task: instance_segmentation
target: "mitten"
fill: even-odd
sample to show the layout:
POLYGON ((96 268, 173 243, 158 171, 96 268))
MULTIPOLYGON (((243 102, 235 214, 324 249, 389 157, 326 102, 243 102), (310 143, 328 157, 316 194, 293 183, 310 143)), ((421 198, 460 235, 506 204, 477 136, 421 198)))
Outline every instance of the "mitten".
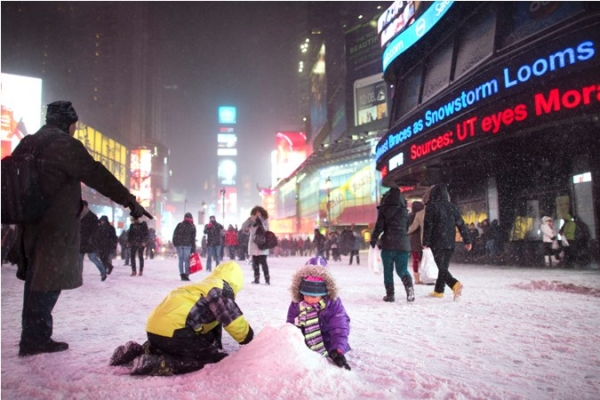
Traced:
POLYGON ((342 368, 342 367, 348 370, 351 370, 351 368, 348 364, 344 356, 340 350, 336 349, 335 349, 331 351, 330 350, 329 355, 332 360, 338 367, 342 368))

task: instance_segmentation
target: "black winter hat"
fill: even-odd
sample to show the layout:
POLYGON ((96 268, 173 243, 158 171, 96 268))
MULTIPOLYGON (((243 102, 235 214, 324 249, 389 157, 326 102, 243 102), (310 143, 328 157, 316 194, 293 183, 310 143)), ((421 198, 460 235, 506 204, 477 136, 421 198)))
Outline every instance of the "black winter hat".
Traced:
POLYGON ((78 116, 70 101, 57 101, 47 105, 46 122, 47 124, 55 126, 66 132, 67 132, 70 125, 78 121, 78 116))
POLYGON ((309 276, 302 279, 300 286, 300 293, 304 295, 313 296, 324 296, 328 294, 327 287, 325 283, 322 278, 309 276))
POLYGON ((104 215, 100 217, 99 220, 100 221, 106 221, 104 222, 109 223, 109 220, 107 216, 105 215, 104 215))
POLYGON ((184 219, 188 219, 188 218, 193 220, 193 218, 192 214, 188 212, 189 213, 185 213, 184 218, 184 219))

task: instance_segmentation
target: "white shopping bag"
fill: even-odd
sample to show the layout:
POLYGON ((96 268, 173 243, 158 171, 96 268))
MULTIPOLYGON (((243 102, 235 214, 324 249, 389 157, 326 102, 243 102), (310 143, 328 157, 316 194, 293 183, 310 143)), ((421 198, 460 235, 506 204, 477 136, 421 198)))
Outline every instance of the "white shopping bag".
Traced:
POLYGON ((434 283, 437 279, 438 275, 438 268, 436 264, 434 259, 433 254, 430 248, 424 248, 422 254, 422 259, 419 265, 420 278, 423 283, 428 284, 434 283))
POLYGON ((368 264, 369 268, 372 272, 376 274, 380 274, 382 271, 382 266, 381 251, 376 245, 374 249, 371 245, 369 248, 368 259, 368 264))

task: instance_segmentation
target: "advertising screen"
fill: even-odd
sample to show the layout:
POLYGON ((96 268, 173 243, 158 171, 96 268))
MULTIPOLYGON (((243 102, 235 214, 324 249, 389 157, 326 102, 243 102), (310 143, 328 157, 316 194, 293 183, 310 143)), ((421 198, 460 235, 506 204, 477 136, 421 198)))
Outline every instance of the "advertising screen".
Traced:
POLYGON ((150 149, 135 149, 131 151, 131 166, 130 191, 138 200, 142 206, 149 207, 152 200, 151 179, 152 154, 150 149))
POLYGON ((237 156, 237 147, 236 149, 237 141, 237 135, 233 133, 219 133, 217 136, 218 145, 217 156, 237 156))
POLYGON ((365 78, 359 79, 354 82, 354 108, 355 126, 363 125, 372 122, 388 118, 388 102, 387 87, 382 74, 377 74, 365 78))
POLYGON ((236 107, 228 106, 220 106, 218 109, 218 118, 219 124, 236 124, 237 112, 236 107))
POLYGON ((392 23, 387 26, 381 33, 380 41, 381 47, 385 47, 388 42, 400 33, 409 25, 413 22, 415 11, 414 3, 411 1, 409 2, 398 2, 403 4, 402 5, 392 23))
POLYGON ((273 162, 273 175, 277 181, 285 178, 291 175, 293 171, 297 169, 307 158, 307 139, 304 132, 279 132, 276 134, 275 143, 276 149, 275 158, 273 162))
POLYGON ((73 138, 80 140, 95 160, 101 162, 122 184, 126 185, 127 169, 127 150, 125 146, 105 136, 91 127, 79 122, 73 138))
POLYGON ((0 84, 1 124, 1 131, 0 135, 1 143, 1 157, 3 158, 11 153, 25 135, 34 133, 41 127, 42 119, 42 80, 40 79, 2 73, 0 84))
POLYGON ((237 164, 235 160, 230 158, 220 158, 218 164, 218 179, 219 185, 233 186, 236 185, 237 171, 237 164))
POLYGON ((383 177, 394 168, 405 167, 463 146, 494 138, 502 138, 516 131, 550 122, 559 119, 574 117, 583 113, 597 113, 600 109, 600 99, 596 77, 600 59, 599 49, 600 39, 599 32, 582 32, 570 37, 560 37, 548 45, 540 46, 493 68, 486 69, 486 73, 473 80, 471 86, 460 88, 425 108, 410 119, 397 126, 377 145, 376 160, 383 177), (383 155, 392 152, 384 163, 380 162, 383 155), (538 85, 543 78, 544 85, 538 85))

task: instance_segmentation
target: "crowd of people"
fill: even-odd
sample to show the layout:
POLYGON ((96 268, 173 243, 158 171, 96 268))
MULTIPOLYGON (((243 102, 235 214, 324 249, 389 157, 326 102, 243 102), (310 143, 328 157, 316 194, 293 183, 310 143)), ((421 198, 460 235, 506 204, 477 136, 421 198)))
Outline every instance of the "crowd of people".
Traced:
MULTIPOLYGON (((335 279, 327 267, 328 260, 340 262, 343 255, 359 264, 363 237, 353 226, 324 233, 315 228, 313 238, 282 238, 275 249, 261 247, 258 240, 269 228, 269 216, 266 208, 255 206, 240 227, 229 225, 227 229, 212 216, 203 228, 200 251, 206 258, 207 275, 201 282, 191 282, 170 292, 151 313, 146 324, 147 341, 143 344, 130 341, 116 348, 109 362, 113 365, 129 365, 132 375, 173 375, 196 371, 209 363, 216 363, 228 355, 223 350, 221 337, 223 329, 241 345, 250 344, 255 333, 236 302, 236 296, 243 287, 243 273, 236 260, 249 260, 253 269, 253 284, 259 284, 262 278, 267 285, 271 284, 267 256, 312 256, 292 277, 290 307, 284 320, 300 329, 308 348, 328 358, 339 368, 351 369, 346 356, 349 350, 350 319, 339 296, 335 279)), ((78 117, 70 102, 59 101, 48 105, 45 125, 29 140, 20 142, 13 154, 27 154, 44 137, 55 135, 55 139, 41 151, 41 157, 53 166, 40 171, 42 190, 54 200, 40 218, 34 222, 2 227, 2 259, 17 265, 17 278, 24 280, 21 339, 19 345, 19 357, 64 351, 69 347, 67 343, 53 340, 53 310, 62 290, 75 289, 83 284, 82 271, 85 254, 98 270, 102 282, 112 273, 119 243, 124 264, 131 266, 131 276, 143 276, 145 259, 152 259, 160 243, 155 231, 146 224, 152 217, 128 190, 99 162, 95 161, 80 141, 73 138, 78 117), (130 210, 131 225, 118 236, 107 215, 97 216, 82 197, 81 182, 130 210)), ((384 302, 395 302, 394 272, 398 275, 405 289, 407 302, 415 302, 414 284, 420 284, 419 265, 423 250, 431 250, 439 271, 431 297, 443 298, 446 286, 451 289, 455 300, 462 296, 463 284, 450 273, 450 261, 455 250, 457 230, 468 253, 474 241, 476 251, 482 252, 492 264, 502 252, 502 237, 496 219, 490 225, 484 220, 479 228, 466 225, 456 205, 451 202, 446 183, 429 186, 421 202, 413 202, 410 214, 401 189, 391 188, 383 195, 369 243, 372 249, 380 248, 383 265, 384 302), (408 257, 412 255, 414 280, 408 269, 408 257)), ((574 263, 589 237, 580 221, 568 215, 558 232, 550 217, 543 217, 542 227, 545 261, 548 267, 562 253, 566 263, 574 263)), ((175 228, 170 244, 177 255, 180 280, 190 282, 190 255, 197 252, 197 232, 192 215, 187 212, 175 228)))

